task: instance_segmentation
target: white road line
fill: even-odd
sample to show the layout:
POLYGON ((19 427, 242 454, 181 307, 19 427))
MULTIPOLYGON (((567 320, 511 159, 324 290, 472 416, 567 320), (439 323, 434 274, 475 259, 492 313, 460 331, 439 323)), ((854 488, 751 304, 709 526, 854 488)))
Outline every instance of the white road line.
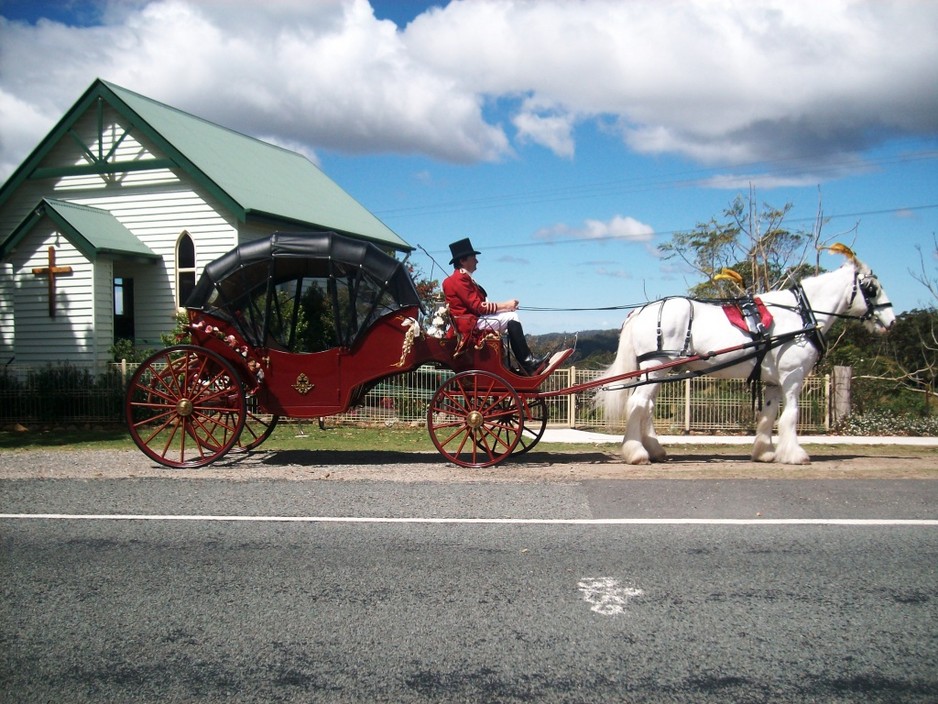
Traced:
POLYGON ((261 516, 239 515, 161 515, 139 514, 76 514, 37 513, 33 514, 0 514, 0 520, 155 521, 232 522, 331 523, 387 524, 477 524, 508 525, 576 525, 599 526, 664 525, 731 525, 754 526, 893 526, 938 527, 938 519, 881 519, 793 518, 787 519, 649 518, 570 519, 478 518, 360 517, 324 516, 261 516))

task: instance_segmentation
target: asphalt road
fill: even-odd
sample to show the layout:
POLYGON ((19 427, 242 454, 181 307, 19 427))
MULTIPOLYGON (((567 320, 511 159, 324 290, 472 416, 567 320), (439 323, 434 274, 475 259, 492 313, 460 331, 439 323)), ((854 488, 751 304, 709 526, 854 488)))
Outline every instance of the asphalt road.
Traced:
POLYGON ((938 482, 932 480, 649 480, 507 483, 150 479, 0 480, 0 590, 0 699, 10 702, 938 702, 938 482))

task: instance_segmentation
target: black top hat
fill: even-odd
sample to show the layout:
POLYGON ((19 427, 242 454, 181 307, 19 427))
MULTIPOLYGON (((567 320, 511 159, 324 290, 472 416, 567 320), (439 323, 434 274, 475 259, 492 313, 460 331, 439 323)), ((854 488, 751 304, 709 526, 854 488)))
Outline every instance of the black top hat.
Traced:
POLYGON ((461 259, 468 256, 481 254, 480 252, 475 250, 472 245, 469 238, 465 238, 449 245, 452 257, 449 263, 454 265, 461 259))

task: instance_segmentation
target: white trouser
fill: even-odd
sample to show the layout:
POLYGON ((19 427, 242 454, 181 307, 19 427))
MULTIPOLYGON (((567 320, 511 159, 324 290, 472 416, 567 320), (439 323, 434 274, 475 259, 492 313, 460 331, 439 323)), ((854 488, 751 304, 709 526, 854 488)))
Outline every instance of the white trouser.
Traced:
POLYGON ((508 312, 503 312, 481 316, 477 320, 476 329, 494 332, 501 334, 506 332, 508 323, 512 321, 520 321, 517 312, 512 311, 508 312))

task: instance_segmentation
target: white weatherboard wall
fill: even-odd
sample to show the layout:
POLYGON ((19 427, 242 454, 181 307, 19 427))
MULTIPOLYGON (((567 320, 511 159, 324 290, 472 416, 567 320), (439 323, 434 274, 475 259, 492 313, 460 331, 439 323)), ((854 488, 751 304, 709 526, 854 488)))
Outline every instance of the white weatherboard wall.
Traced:
POLYGON ((23 242, 13 257, 15 289, 14 304, 16 309, 14 349, 17 363, 26 358, 31 365, 66 361, 77 366, 92 366, 97 362, 95 351, 88 341, 92 338, 94 317, 94 276, 92 263, 83 257, 67 240, 52 229, 50 220, 44 219, 23 242), (48 266, 48 246, 54 246, 56 250, 56 266, 68 266, 72 268, 71 274, 56 276, 55 306, 56 314, 54 318, 49 315, 48 276, 36 276, 31 270, 48 266))
POLYGON ((14 360, 14 337, 15 333, 13 312, 15 287, 14 280, 14 268, 12 262, 0 262, 0 364, 5 364, 14 360))
MULTIPOLYGON (((108 211, 153 252, 163 258, 161 263, 116 262, 113 275, 134 278, 135 298, 135 331, 138 345, 159 347, 161 335, 174 329, 176 306, 176 245, 183 233, 188 233, 195 244, 197 278, 204 265, 231 249, 237 241, 237 229, 234 221, 222 213, 222 209, 195 190, 194 185, 183 180, 172 170, 162 169, 104 176, 96 175, 73 176, 60 179, 54 189, 54 197, 108 211)), ((104 131, 105 139, 102 149, 105 154, 113 147, 115 140, 121 140, 114 154, 115 162, 164 157, 153 145, 126 132, 115 112, 109 110, 104 114, 113 121, 104 131)), ((88 144, 97 140, 97 121, 87 116, 76 128, 88 144)))

